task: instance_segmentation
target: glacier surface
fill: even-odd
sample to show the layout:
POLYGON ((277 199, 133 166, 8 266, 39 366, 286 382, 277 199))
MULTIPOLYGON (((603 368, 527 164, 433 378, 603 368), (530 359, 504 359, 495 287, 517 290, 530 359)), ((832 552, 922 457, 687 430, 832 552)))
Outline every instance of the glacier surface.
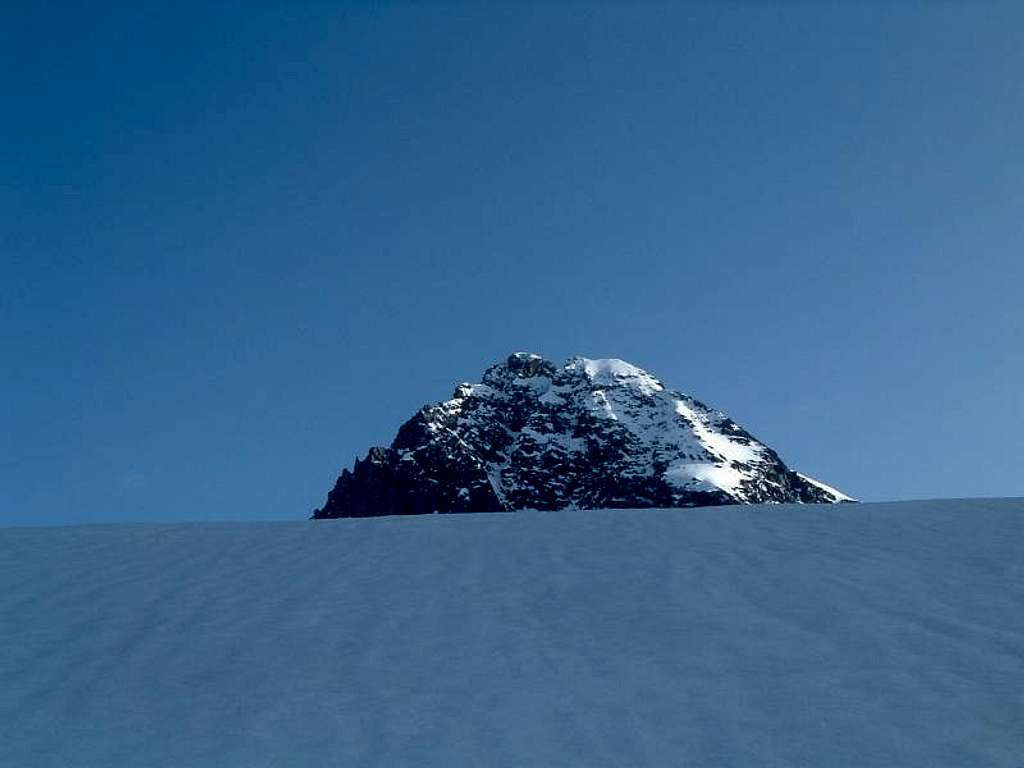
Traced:
POLYGON ((828 506, 798 505, 373 518, 288 523, 140 525, 0 529, 0 766, 34 767, 466 766, 921 766, 1020 766, 1024 754, 1024 500, 974 500, 828 506))

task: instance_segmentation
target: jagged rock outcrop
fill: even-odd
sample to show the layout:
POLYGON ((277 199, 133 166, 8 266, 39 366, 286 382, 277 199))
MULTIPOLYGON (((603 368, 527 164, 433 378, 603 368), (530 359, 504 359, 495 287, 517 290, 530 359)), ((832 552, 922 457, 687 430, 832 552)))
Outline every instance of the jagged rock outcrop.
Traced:
POLYGON ((344 470, 314 519, 442 512, 485 512, 524 509, 675 507, 768 502, 832 503, 852 500, 840 492, 789 469, 777 455, 725 415, 684 394, 669 390, 645 371, 618 359, 594 360, 576 356, 559 367, 535 354, 517 353, 486 371, 480 384, 461 383, 450 400, 423 409, 401 427, 390 448, 375 447, 350 470, 344 470))

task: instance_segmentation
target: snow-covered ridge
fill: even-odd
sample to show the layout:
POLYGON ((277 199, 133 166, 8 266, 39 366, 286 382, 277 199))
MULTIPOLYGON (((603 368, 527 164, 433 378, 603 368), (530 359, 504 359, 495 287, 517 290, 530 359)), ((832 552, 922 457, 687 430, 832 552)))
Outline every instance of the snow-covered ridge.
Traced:
POLYGON ((631 364, 617 358, 603 359, 590 359, 582 357, 576 357, 567 362, 565 368, 570 370, 581 369, 594 384, 601 386, 617 386, 623 384, 629 385, 647 393, 664 390, 662 383, 643 370, 631 364))
POLYGON ((820 481, 801 473, 797 473, 801 479, 817 487, 834 496, 837 501, 854 501, 853 498, 830 486, 820 481))
POLYGON ((316 518, 459 511, 668 506, 777 502, 834 502, 851 500, 848 496, 788 469, 777 455, 724 414, 683 393, 667 389, 658 378, 625 360, 572 357, 560 367, 534 353, 517 352, 485 372, 480 383, 461 383, 449 400, 424 408, 404 425, 389 449, 373 449, 367 459, 344 471, 316 518))

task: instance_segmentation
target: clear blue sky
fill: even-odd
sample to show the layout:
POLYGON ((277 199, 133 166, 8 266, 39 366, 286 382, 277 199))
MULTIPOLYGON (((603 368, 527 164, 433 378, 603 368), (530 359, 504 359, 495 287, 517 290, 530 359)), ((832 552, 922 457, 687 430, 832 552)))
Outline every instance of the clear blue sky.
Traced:
POLYGON ((150 5, 0 10, 0 360, 0 523, 301 518, 321 502, 338 472, 371 444, 387 444, 403 419, 514 350, 532 350, 559 361, 568 356, 622 357, 726 411, 799 469, 865 499, 1024 495, 1024 12, 1017 3, 734 3, 595 5, 565 5, 150 5))

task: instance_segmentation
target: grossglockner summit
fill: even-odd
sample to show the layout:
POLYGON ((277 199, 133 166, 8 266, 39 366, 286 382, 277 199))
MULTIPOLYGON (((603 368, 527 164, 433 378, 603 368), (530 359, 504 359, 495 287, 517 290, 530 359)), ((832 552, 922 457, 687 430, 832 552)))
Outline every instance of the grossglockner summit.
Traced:
POLYGON ((616 508, 679 507, 757 503, 833 503, 853 500, 833 488, 788 468, 772 449, 761 443, 726 415, 681 392, 666 389, 656 377, 622 360, 573 357, 560 367, 533 353, 516 353, 485 371, 481 383, 460 383, 450 400, 423 408, 400 428, 390 448, 375 447, 350 470, 343 470, 323 507, 314 511, 313 518, 361 517, 402 514, 616 508))

